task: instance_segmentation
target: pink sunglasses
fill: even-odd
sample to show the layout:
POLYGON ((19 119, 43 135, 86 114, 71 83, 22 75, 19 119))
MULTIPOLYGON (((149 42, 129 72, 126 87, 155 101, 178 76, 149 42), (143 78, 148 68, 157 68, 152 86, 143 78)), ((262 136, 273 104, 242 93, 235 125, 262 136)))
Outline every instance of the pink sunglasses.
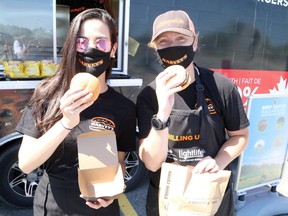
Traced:
MULTIPOLYGON (((111 49, 111 43, 108 39, 104 38, 98 38, 100 39, 96 39, 93 44, 94 44, 94 48, 104 52, 109 52, 111 49)), ((76 41, 76 50, 79 52, 86 52, 89 47, 89 40, 86 38, 82 37, 78 37, 76 41)))

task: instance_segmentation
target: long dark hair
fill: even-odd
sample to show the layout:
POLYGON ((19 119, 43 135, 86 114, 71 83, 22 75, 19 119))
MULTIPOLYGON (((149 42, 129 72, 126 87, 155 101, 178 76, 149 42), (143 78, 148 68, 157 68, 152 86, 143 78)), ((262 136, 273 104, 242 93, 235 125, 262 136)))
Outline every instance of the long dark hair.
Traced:
MULTIPOLYGON (((62 118, 62 114, 59 107, 60 105, 60 99, 69 88, 71 79, 75 74, 79 72, 80 65, 79 64, 76 57, 77 53, 76 48, 76 40, 78 36, 83 21, 93 19, 98 19, 107 24, 110 32, 110 36, 112 44, 115 44, 117 41, 117 27, 114 20, 107 11, 96 8, 92 8, 84 11, 76 16, 72 21, 61 53, 62 55, 62 59, 58 70, 54 76, 45 79, 38 85, 33 94, 28 105, 33 106, 34 110, 34 115, 37 127, 41 134, 45 132, 55 124, 55 122, 62 118)), ((106 72, 106 80, 111 73, 114 61, 112 58, 110 65, 106 72)))

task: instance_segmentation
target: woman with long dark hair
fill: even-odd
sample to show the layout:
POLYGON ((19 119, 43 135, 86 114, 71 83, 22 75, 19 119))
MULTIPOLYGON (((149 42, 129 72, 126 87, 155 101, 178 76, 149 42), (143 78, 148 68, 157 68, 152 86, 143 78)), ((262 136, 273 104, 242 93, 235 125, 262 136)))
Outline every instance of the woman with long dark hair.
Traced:
MULTIPOLYGON (((75 17, 71 23, 62 52, 62 59, 59 69, 55 75, 42 81, 36 89, 29 103, 26 107, 16 130, 24 134, 22 143, 19 152, 19 167, 24 173, 29 173, 38 167, 44 164, 45 171, 37 188, 34 201, 34 215, 112 215, 120 215, 119 206, 117 200, 109 199, 99 199, 95 202, 87 201, 80 197, 77 172, 78 164, 77 135, 99 129, 113 130, 116 135, 119 162, 125 172, 124 160, 125 152, 135 150, 135 136, 136 121, 135 104, 109 86, 105 83, 111 72, 117 48, 117 29, 114 20, 104 9, 88 9, 75 17), (86 89, 70 89, 70 82, 73 76, 80 72, 87 72, 97 77, 100 82, 101 90, 99 97, 95 102, 82 103, 93 96, 86 89)), ((94 147, 97 148, 97 142, 94 147)))

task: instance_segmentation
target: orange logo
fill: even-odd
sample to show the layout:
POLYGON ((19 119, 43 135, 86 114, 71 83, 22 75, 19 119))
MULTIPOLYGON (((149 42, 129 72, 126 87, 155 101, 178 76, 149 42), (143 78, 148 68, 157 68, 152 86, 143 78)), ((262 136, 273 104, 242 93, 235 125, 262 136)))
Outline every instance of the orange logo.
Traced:
POLYGON ((95 117, 91 119, 91 123, 89 127, 92 130, 101 130, 105 129, 108 130, 112 130, 114 131, 115 126, 114 122, 106 118, 100 117, 95 117))
MULTIPOLYGON (((206 98, 205 101, 206 101, 208 110, 211 115, 215 115, 216 113, 215 107, 211 100, 208 98, 206 98)), ((197 108, 198 107, 196 102, 195 107, 197 108)))
POLYGON ((177 135, 169 134, 168 137, 169 140, 177 142, 175 141, 187 141, 198 140, 196 141, 200 140, 200 134, 190 135, 177 135))
POLYGON ((171 65, 174 65, 182 63, 183 61, 187 59, 187 55, 185 54, 184 56, 179 59, 175 60, 170 60, 163 58, 161 58, 162 61, 171 65))
POLYGON ((207 104, 208 108, 209 111, 211 115, 217 114, 216 113, 216 111, 214 105, 210 99, 208 98, 205 99, 205 100, 207 104))

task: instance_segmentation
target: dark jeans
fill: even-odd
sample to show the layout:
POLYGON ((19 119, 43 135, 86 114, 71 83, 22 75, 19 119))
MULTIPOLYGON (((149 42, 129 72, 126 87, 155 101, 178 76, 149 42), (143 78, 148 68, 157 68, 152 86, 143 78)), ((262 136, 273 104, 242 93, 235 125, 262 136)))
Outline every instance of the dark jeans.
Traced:
POLYGON ((68 184, 64 182, 63 186, 59 181, 50 179, 50 182, 48 175, 45 173, 42 177, 40 183, 37 188, 34 200, 34 207, 33 205, 34 216, 68 216, 109 216, 120 216, 120 210, 118 200, 115 200, 112 204, 105 208, 101 208, 97 210, 89 207, 85 203, 86 201, 80 197, 80 191, 78 185, 68 184))

